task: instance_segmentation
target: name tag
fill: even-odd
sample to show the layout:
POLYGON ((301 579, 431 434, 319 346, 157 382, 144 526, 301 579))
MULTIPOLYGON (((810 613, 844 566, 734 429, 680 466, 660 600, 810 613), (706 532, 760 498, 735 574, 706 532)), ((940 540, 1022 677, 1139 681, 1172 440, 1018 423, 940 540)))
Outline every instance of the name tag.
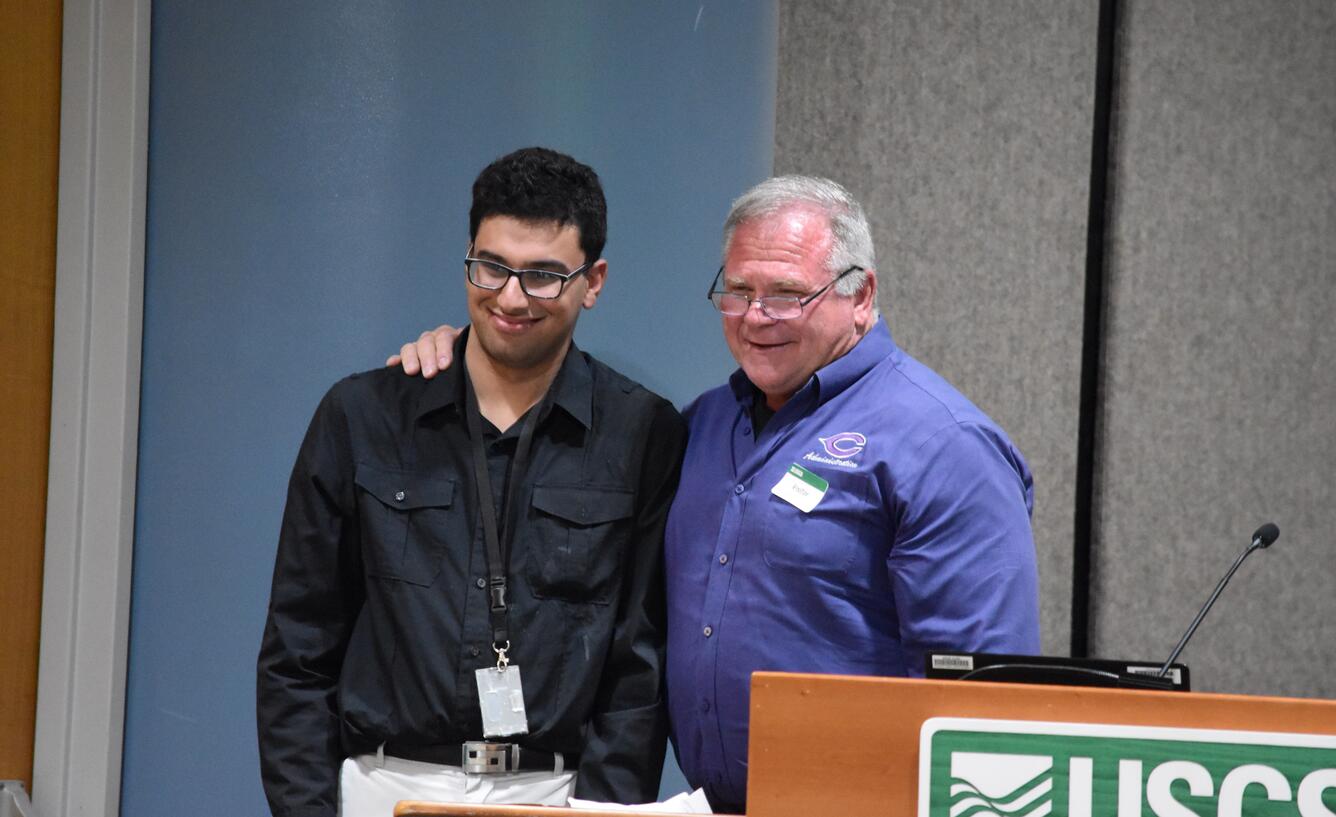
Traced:
POLYGON ((796 464, 791 464, 781 479, 772 489, 772 494, 788 502, 804 513, 810 513, 823 498, 828 488, 828 482, 816 474, 796 464))

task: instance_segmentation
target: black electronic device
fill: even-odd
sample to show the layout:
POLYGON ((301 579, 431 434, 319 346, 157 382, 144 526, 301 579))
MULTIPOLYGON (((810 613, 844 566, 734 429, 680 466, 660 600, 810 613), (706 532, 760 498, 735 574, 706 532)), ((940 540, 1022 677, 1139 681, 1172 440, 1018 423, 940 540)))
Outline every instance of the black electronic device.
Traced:
POLYGON ((1160 661, 1123 661, 1117 660, 968 652, 937 650, 926 653, 926 678, 1122 688, 1185 691, 1190 690, 1190 675, 1187 665, 1172 663, 1162 677, 1160 661))

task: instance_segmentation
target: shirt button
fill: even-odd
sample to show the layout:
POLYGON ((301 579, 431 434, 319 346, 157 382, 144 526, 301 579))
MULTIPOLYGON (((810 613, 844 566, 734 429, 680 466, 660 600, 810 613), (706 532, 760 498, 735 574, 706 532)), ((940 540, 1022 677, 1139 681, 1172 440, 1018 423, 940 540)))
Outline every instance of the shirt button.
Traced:
POLYGON ((745 436, 750 436, 752 429, 748 426, 744 426, 742 429, 742 434, 745 436))
POLYGON ((702 712, 707 713, 710 711, 711 707, 710 701, 707 699, 702 701, 702 712))
POLYGON ((470 652, 471 656, 476 657, 480 655, 480 649, 475 646, 470 648, 470 652))
POLYGON ((484 578, 478 577, 475 581, 476 586, 480 589, 484 589, 486 586, 486 582, 484 578))
POLYGON ((721 554, 719 557, 719 565, 726 565, 729 561, 727 554, 721 554))
POLYGON ((401 490, 401 491, 396 492, 395 496, 395 500, 400 502, 404 501, 406 496, 405 492, 401 490))
POLYGON ((735 494, 741 495, 745 491, 745 487, 741 484, 735 485, 735 494))
POLYGON ((707 625, 703 628, 703 634, 707 639, 711 636, 713 631, 711 626, 707 625))

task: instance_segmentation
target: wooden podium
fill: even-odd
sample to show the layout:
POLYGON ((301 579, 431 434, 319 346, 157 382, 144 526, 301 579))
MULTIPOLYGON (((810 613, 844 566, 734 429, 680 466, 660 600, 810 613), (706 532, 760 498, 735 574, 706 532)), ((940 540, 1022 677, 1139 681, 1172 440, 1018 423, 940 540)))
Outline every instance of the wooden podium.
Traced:
MULTIPOLYGON (((1336 701, 1158 691, 756 672, 752 683, 747 814, 756 817, 809 817, 823 814, 860 815, 915 815, 917 810, 920 727, 931 717, 954 717, 1240 730, 1336 735, 1336 701)), ((637 812, 608 812, 545 807, 456 805, 401 802, 394 812, 397 817, 619 817, 637 812)))
POLYGON ((914 815, 917 811, 919 732, 924 721, 935 716, 1246 730, 1336 735, 1336 701, 1193 693, 930 680, 757 673, 753 677, 749 755, 748 814, 760 817, 795 817, 819 814, 876 815, 914 815))

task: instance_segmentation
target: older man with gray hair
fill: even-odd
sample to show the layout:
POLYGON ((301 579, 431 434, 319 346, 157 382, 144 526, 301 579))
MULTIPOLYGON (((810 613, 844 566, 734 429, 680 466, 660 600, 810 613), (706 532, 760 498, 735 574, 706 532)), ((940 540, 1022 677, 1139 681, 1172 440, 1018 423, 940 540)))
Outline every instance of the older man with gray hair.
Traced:
MULTIPOLYGON (((864 210, 842 186, 823 178, 784 175, 762 182, 735 201, 724 227, 723 261, 708 294, 721 316, 725 339, 740 367, 727 384, 705 393, 685 408, 690 438, 665 537, 668 618, 667 685, 672 732, 679 762, 690 784, 704 788, 716 811, 745 813, 750 675, 759 670, 902 676, 923 676, 926 651, 939 649, 1027 654, 1039 652, 1037 571, 1031 527, 1033 480, 1022 455, 994 422, 942 378, 898 348, 876 306, 876 261, 864 210)), ((402 349, 406 370, 433 374, 450 331, 445 327, 402 349)))
POLYGON ((725 224, 722 266, 708 295, 722 316, 724 336, 740 367, 727 384, 699 396, 686 410, 690 439, 665 538, 669 623, 668 694, 676 753, 689 781, 704 787, 716 810, 745 811, 750 675, 757 670, 908 676, 924 674, 924 652, 933 648, 1032 654, 1039 651, 1037 576, 1031 527, 1032 478, 1023 458, 998 426, 943 379, 899 349, 877 311, 874 249, 864 211, 843 187, 827 179, 787 175, 763 182, 736 200, 725 224))

